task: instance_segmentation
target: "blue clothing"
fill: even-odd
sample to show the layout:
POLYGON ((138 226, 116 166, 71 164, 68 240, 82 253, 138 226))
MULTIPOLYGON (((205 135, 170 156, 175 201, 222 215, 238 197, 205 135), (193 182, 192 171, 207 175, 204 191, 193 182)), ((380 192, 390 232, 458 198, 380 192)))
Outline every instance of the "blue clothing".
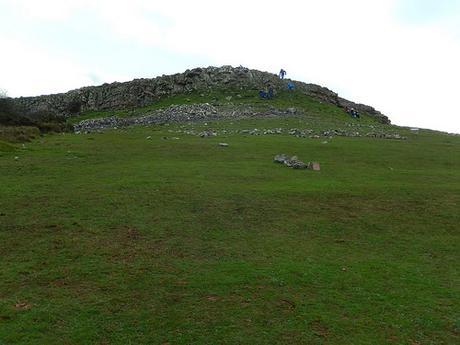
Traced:
POLYGON ((274 94, 273 92, 273 88, 271 87, 270 87, 267 92, 263 90, 259 90, 259 92, 258 93, 260 98, 269 99, 273 98, 274 94))
POLYGON ((270 87, 268 91, 268 98, 271 98, 269 99, 273 98, 273 88, 270 87))

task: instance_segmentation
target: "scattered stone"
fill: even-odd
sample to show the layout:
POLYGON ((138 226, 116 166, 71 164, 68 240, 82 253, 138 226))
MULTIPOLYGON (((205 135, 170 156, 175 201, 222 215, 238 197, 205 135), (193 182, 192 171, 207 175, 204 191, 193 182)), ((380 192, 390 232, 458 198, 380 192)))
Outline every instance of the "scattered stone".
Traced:
POLYGON ((274 160, 274 162, 284 164, 285 162, 285 161, 289 160, 289 156, 288 156, 285 154, 277 154, 279 155, 275 155, 274 160))
POLYGON ((306 169, 308 165, 298 159, 297 156, 294 156, 284 162, 285 165, 294 169, 306 169))
MULTIPOLYGON (((207 126, 209 121, 228 118, 232 119, 241 118, 258 118, 294 116, 300 112, 294 108, 289 108, 284 110, 271 107, 267 110, 261 111, 247 105, 228 106, 222 105, 214 106, 208 103, 196 104, 172 105, 141 116, 122 117, 112 116, 96 119, 84 120, 74 126, 75 134, 96 132, 101 133, 102 130, 110 128, 116 129, 134 125, 163 125, 168 126, 172 123, 186 123, 190 125, 196 122, 200 122, 207 126)), ((407 138, 397 133, 386 133, 387 128, 379 125, 368 125, 357 123, 348 123, 346 128, 336 128, 324 130, 314 130, 306 128, 292 128, 288 129, 280 128, 274 128, 233 130, 233 133, 247 134, 256 136, 281 134, 286 133, 299 138, 330 139, 337 136, 350 137, 366 137, 383 139, 406 140, 407 138), (370 132, 364 135, 366 127, 370 132)), ((196 135, 203 137, 216 136, 218 132, 207 130, 197 133, 192 129, 190 130, 180 130, 181 133, 196 135)), ((232 130, 220 130, 223 134, 232 133, 232 130)), ((169 129, 171 133, 179 131, 169 129)))
POLYGON ((211 130, 206 130, 199 133, 200 138, 201 137, 204 138, 206 137, 217 136, 217 133, 211 130))
POLYGON ((273 160, 276 163, 280 163, 285 165, 294 169, 305 169, 307 168, 307 164, 299 160, 297 156, 295 156, 289 157, 288 155, 284 154, 279 154, 275 156, 273 160))
POLYGON ((320 163, 316 162, 309 162, 308 165, 308 169, 314 170, 316 171, 320 171, 320 163))
POLYGON ((289 157, 288 155, 284 154, 276 154, 273 160, 276 163, 280 163, 294 169, 308 169, 318 171, 320 170, 320 164, 317 162, 311 162, 305 163, 298 159, 298 157, 296 156, 289 157))
POLYGON ((393 134, 389 133, 369 133, 365 135, 368 137, 384 139, 390 139, 403 140, 407 140, 407 137, 401 136, 400 134, 394 133, 393 134))
POLYGON ((151 139, 151 136, 147 136, 146 139, 149 140, 151 139))
POLYGON ((222 147, 227 147, 230 145, 227 143, 219 143, 218 145, 222 147))
POLYGON ((20 158, 17 156, 15 156, 14 159, 17 160, 20 158))

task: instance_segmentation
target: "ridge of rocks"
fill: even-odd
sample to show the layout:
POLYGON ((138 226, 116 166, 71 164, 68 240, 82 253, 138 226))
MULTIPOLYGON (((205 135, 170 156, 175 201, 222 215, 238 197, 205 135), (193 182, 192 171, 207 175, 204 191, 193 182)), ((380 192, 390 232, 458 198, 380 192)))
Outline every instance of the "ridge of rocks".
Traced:
MULTIPOLYGON (((196 68, 177 74, 160 76, 149 79, 136 79, 126 82, 117 82, 95 86, 85 87, 63 93, 31 97, 14 98, 13 102, 23 110, 29 113, 40 113, 44 112, 67 117, 78 115, 80 112, 114 110, 141 107, 153 104, 162 98, 195 91, 202 92, 213 90, 256 90, 265 89, 270 84, 275 91, 285 90, 288 79, 280 80, 276 74, 241 67, 223 66, 219 67, 196 68)), ((381 123, 390 123, 388 117, 372 107, 362 104, 358 104, 340 97, 334 92, 322 86, 295 81, 296 89, 304 94, 323 102, 335 105, 343 108, 352 107, 361 112, 365 112, 374 117, 381 123)))
POLYGON ((287 134, 300 138, 310 138, 314 139, 329 138, 340 136, 351 137, 366 137, 403 140, 407 138, 393 131, 389 132, 387 126, 383 124, 371 124, 349 123, 345 127, 332 129, 328 127, 316 128, 256 128, 235 130, 231 129, 216 130, 210 127, 204 130, 194 130, 195 125, 208 125, 207 121, 223 119, 233 120, 247 118, 275 118, 303 115, 296 108, 280 109, 272 107, 265 110, 257 110, 250 105, 242 106, 215 106, 208 103, 187 104, 173 105, 136 116, 121 117, 114 115, 83 120, 73 126, 74 132, 79 134, 83 133, 100 132, 107 129, 123 129, 135 125, 145 126, 154 125, 160 125, 181 124, 180 129, 168 131, 177 135, 181 134, 201 136, 202 138, 233 134, 251 135, 255 136, 287 134))
POLYGON ((73 126, 75 132, 101 130, 111 128, 116 128, 125 127, 133 125, 144 125, 194 122, 209 121, 227 118, 228 119, 251 118, 260 118, 290 116, 297 113, 296 108, 280 109, 273 108, 263 111, 254 110, 251 106, 243 107, 217 107, 208 103, 198 103, 196 104, 185 104, 173 105, 150 112, 143 115, 126 117, 112 116, 82 120, 73 126))

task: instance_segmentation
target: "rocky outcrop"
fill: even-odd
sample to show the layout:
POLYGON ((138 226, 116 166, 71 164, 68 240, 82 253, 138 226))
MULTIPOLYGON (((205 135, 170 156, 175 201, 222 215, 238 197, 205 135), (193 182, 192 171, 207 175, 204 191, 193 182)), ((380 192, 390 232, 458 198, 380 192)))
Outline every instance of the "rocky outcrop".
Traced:
MULTIPOLYGON (((92 111, 113 110, 142 107, 156 102, 163 97, 186 93, 195 91, 202 92, 215 89, 228 90, 259 90, 272 86, 275 91, 286 89, 287 80, 280 80, 277 75, 241 67, 222 66, 222 67, 197 68, 178 74, 161 76, 151 79, 136 79, 129 82, 105 84, 98 86, 86 87, 64 93, 34 97, 24 97, 13 99, 14 103, 22 110, 29 113, 42 113, 46 112, 54 115, 71 116, 86 111, 92 111)), ((390 123, 389 119, 378 111, 369 106, 354 103, 339 97, 336 93, 324 87, 318 85, 295 82, 296 89, 307 95, 324 102, 341 107, 347 106, 376 117, 383 123, 390 123)))

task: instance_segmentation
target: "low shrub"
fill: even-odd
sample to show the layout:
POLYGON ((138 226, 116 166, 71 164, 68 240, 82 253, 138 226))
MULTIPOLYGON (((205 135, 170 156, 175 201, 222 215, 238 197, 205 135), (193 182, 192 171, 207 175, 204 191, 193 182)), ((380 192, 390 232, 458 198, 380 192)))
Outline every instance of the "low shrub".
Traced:
POLYGON ((41 112, 27 113, 18 107, 8 98, 0 98, 0 126, 4 126, 3 132, 3 136, 9 138, 6 140, 23 141, 28 141, 35 134, 38 129, 40 133, 61 132, 69 130, 65 117, 56 115, 46 112, 41 112), (34 128, 34 131, 28 130, 24 130, 24 128, 34 128), (10 129, 5 129, 5 127, 13 127, 10 129))
POLYGON ((31 140, 35 139, 39 137, 41 133, 38 127, 32 126, 0 126, 0 140, 4 140, 4 141, 16 143, 27 142, 31 140))

